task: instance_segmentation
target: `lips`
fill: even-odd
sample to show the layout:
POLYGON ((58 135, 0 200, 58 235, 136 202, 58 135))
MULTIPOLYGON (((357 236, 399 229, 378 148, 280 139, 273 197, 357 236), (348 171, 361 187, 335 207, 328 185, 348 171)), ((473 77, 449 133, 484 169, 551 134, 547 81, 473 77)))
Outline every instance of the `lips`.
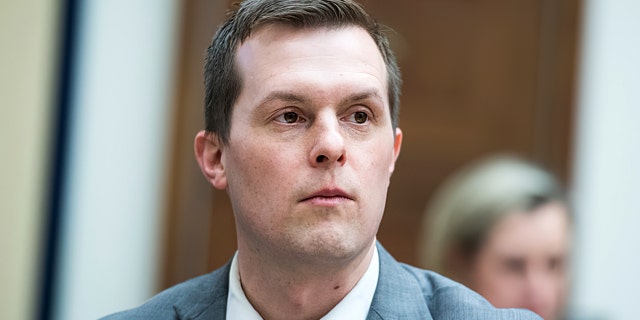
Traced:
POLYGON ((323 189, 316 192, 307 197, 303 198, 300 202, 308 201, 313 200, 338 200, 342 199, 349 200, 353 200, 353 197, 339 188, 326 188, 328 189, 323 189))

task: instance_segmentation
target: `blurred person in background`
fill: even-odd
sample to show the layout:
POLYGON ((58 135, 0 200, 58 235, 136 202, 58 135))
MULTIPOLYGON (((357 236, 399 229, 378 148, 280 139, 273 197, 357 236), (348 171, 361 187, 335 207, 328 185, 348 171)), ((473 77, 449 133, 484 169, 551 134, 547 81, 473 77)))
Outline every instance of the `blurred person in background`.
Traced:
POLYGON ((558 320, 564 318, 569 283, 568 266, 571 244, 572 219, 565 195, 554 176, 537 165, 511 155, 497 155, 482 160, 462 169, 446 181, 435 193, 425 213, 418 256, 423 267, 431 269, 464 284, 482 295, 496 307, 530 309, 547 320, 558 320))

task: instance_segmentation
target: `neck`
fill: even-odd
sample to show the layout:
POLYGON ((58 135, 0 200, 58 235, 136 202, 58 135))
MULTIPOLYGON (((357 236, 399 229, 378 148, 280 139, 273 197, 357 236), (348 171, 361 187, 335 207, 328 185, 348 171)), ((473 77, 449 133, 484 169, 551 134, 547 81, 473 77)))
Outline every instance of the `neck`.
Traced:
POLYGON ((325 315, 347 295, 365 273, 371 261, 375 246, 375 242, 348 260, 336 262, 327 262, 322 264, 312 263, 296 263, 300 259, 290 258, 286 259, 280 258, 276 259, 266 258, 258 254, 253 254, 239 246, 238 253, 238 265, 242 287, 247 298, 254 308, 265 319, 318 319, 325 315))

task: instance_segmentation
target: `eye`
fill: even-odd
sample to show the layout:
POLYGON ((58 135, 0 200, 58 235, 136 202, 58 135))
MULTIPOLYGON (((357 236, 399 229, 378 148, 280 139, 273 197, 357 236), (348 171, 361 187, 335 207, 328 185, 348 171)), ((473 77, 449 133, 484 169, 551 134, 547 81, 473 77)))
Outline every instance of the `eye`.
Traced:
POLYGON ((362 124, 366 123, 369 119, 369 115, 365 112, 361 111, 356 111, 358 112, 354 112, 349 118, 349 120, 354 122, 358 124, 362 124))
POLYGON ((562 272, 564 271, 565 266, 564 259, 561 257, 551 257, 548 262, 548 269, 553 271, 562 272))
POLYGON ((295 112, 291 111, 287 112, 285 112, 274 119, 279 122, 291 124, 294 123, 299 122, 302 120, 300 116, 295 112))
POLYGON ((506 271, 511 273, 520 274, 524 273, 526 266, 524 259, 520 258, 507 258, 502 261, 503 266, 506 271))

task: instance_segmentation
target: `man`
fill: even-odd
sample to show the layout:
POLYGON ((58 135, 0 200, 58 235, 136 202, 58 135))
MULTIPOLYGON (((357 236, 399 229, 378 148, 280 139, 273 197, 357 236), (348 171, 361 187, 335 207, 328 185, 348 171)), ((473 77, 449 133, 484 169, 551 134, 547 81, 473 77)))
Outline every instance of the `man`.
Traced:
POLYGON ((215 188, 226 190, 231 200, 236 222, 238 251, 229 264, 210 274, 196 278, 164 291, 138 308, 114 315, 113 319, 443 319, 536 319, 526 311, 495 309, 477 294, 446 278, 396 262, 375 239, 384 209, 389 182, 402 143, 402 132, 397 128, 400 78, 395 59, 380 28, 357 3, 349 0, 249 0, 242 3, 218 31, 208 51, 205 74, 206 102, 205 111, 206 129, 195 137, 195 153, 204 175, 215 188))

